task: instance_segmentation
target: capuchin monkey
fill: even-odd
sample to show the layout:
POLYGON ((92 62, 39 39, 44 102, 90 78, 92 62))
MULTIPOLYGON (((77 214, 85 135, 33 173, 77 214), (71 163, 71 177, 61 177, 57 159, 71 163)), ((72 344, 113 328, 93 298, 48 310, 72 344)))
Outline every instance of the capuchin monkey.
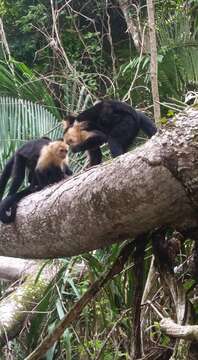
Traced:
POLYGON ((108 143, 112 157, 116 157, 128 151, 129 147, 133 142, 141 128, 150 138, 156 133, 157 129, 153 121, 142 112, 137 111, 127 104, 119 101, 109 100, 105 100, 100 102, 76 116, 69 116, 63 121, 64 133, 64 140, 71 148, 72 152, 78 152, 87 150, 90 158, 90 166, 99 164, 102 160, 102 154, 100 148, 103 143, 108 143))
POLYGON ((3 194, 9 177, 12 177, 12 180, 8 195, 0 204, 0 220, 5 223, 13 222, 16 216, 17 204, 22 198, 34 192, 42 189, 46 186, 58 182, 68 176, 72 175, 72 171, 68 168, 67 159, 68 145, 60 140, 55 141, 45 138, 41 138, 41 139, 29 141, 15 152, 15 153, 5 166, 0 181, 0 187, 1 197, 3 194), (26 167, 29 171, 28 178, 30 185, 25 189, 17 193, 17 191, 24 180, 26 167), (6 211, 11 211, 9 216, 6 211))
MULTIPOLYGON (((36 172, 36 177, 34 176, 35 170, 38 164, 43 164, 44 160, 46 171, 50 172, 50 179, 53 177, 51 173, 49 165, 54 164, 56 158, 59 164, 60 159, 64 159, 66 157, 67 149, 63 141, 59 140, 57 141, 53 141, 45 137, 43 138, 29 141, 19 148, 6 164, 0 178, 0 199, 2 199, 6 185, 10 177, 12 178, 11 184, 9 189, 8 194, 9 195, 15 194, 23 182, 25 175, 26 168, 29 171, 28 178, 29 183, 31 184, 32 180, 36 181, 40 180, 39 175, 39 171, 36 172), (51 145, 47 148, 46 145, 51 145)), ((67 162, 65 159, 65 165, 62 164, 63 168, 63 172, 67 175, 71 175, 72 173, 67 164, 67 162)), ((47 179, 44 186, 48 185, 47 179)))

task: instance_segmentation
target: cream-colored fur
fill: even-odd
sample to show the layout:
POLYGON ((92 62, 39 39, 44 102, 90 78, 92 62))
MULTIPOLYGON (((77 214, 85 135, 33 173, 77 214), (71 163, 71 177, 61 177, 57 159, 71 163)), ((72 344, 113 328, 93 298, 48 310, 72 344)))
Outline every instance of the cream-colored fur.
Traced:
POLYGON ((70 145, 77 145, 82 142, 86 141, 86 140, 94 135, 94 132, 92 132, 84 130, 84 129, 86 126, 86 122, 79 123, 76 121, 75 121, 73 126, 69 128, 68 129, 64 136, 64 141, 70 145))
POLYGON ((55 141, 43 146, 43 147, 41 151, 40 156, 38 160, 36 168, 43 169, 44 169, 51 165, 58 166, 62 167, 65 161, 66 162, 67 161, 66 156, 67 156, 68 146, 62 141, 55 141))

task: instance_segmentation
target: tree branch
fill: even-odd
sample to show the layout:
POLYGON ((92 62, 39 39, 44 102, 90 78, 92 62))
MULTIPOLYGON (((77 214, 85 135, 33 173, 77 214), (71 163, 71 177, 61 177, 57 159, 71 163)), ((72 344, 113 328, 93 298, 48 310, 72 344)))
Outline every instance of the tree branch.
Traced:
POLYGON ((160 326, 162 331, 169 336, 182 339, 193 341, 198 341, 198 325, 187 325, 183 326, 175 323, 171 318, 163 318, 160 322, 160 326))
POLYGON ((33 272, 33 269, 37 267, 39 261, 14 258, 0 256, 0 279, 12 281, 16 280, 33 272))
POLYGON ((46 289, 47 291, 49 285, 55 277, 58 271, 60 270, 61 262, 54 262, 46 265, 42 270, 40 275, 38 276, 39 271, 43 265, 43 261, 38 261, 33 273, 28 275, 25 281, 18 286, 17 289, 3 299, 0 303, 0 345, 5 344, 9 340, 15 337, 20 331, 28 314, 31 318, 32 317, 38 306, 46 294, 46 289))
POLYGON ((169 224, 180 230, 198 227, 197 211, 198 205, 198 156, 197 145, 198 123, 198 110, 191 110, 177 116, 177 120, 169 124, 144 145, 130 152, 111 161, 90 169, 81 174, 29 196, 20 202, 15 223, 10 225, 0 225, 0 243, 1 255, 28 258, 51 258, 76 255, 91 250, 103 247, 112 243, 135 237, 142 233, 164 225, 169 224))
POLYGON ((158 78, 158 72, 157 51, 157 43, 156 39, 155 22, 155 8, 154 1, 152 0, 147 0, 148 22, 149 29, 150 47, 150 54, 151 58, 150 63, 150 72, 151 82, 152 92, 154 111, 154 116, 156 124, 159 124, 160 116, 160 104, 159 99, 158 78))

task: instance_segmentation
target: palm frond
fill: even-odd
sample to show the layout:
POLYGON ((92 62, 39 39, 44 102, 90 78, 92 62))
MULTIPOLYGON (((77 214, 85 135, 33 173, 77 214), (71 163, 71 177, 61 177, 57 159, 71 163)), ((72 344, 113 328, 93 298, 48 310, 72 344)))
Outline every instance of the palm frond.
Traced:
POLYGON ((160 19, 160 24, 158 28, 158 36, 159 52, 161 55, 161 60, 159 64, 159 78, 161 82, 162 91, 167 89, 169 96, 184 95, 191 83, 198 87, 198 45, 194 35, 196 30, 193 31, 191 22, 189 20, 189 16, 184 16, 178 13, 173 22, 173 18, 167 19, 160 19))
POLYGON ((62 130, 57 118, 53 114, 47 110, 41 105, 28 100, 21 99, 5 96, 0 96, 0 162, 1 168, 5 161, 10 155, 13 152, 26 141, 34 138, 38 138, 44 136, 50 135, 50 138, 55 139, 62 137, 62 130))
POLYGON ((52 113, 58 118, 60 118, 60 115, 55 105, 53 98, 49 92, 45 84, 43 79, 35 74, 34 71, 29 68, 24 64, 13 60, 11 68, 8 64, 0 60, 0 95, 5 96, 12 96, 17 98, 21 98, 39 103, 44 106, 52 113))

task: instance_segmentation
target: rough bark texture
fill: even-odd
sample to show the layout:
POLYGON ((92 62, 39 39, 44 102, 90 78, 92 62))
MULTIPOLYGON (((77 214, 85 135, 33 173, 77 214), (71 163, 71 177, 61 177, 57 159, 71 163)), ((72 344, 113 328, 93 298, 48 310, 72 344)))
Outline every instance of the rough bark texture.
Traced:
POLYGON ((179 229, 188 229, 198 226, 197 212, 198 200, 198 111, 190 109, 187 113, 181 114, 144 145, 135 150, 117 158, 112 161, 90 169, 79 175, 30 196, 21 201, 17 214, 16 222, 11 225, 0 225, 0 255, 28 258, 50 258, 75 255, 120 241, 129 237, 131 238, 160 226, 168 224, 179 229))

